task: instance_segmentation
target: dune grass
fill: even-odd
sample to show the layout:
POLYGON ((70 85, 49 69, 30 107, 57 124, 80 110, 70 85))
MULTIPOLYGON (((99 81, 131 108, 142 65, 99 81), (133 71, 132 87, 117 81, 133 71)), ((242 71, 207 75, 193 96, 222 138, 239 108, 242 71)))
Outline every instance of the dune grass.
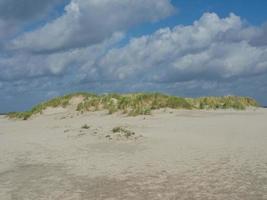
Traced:
POLYGON ((47 101, 39 104, 33 107, 31 110, 23 112, 16 112, 8 113, 8 116, 11 118, 16 118, 26 120, 32 116, 32 115, 42 113, 46 108, 50 107, 54 108, 59 107, 67 107, 69 104, 69 102, 73 97, 78 96, 82 96, 87 97, 92 95, 94 94, 86 93, 72 93, 74 94, 70 94, 63 96, 57 97, 47 101))
POLYGON ((199 109, 229 109, 244 110, 248 107, 259 107, 259 104, 254 99, 246 97, 232 96, 225 96, 223 97, 204 97, 193 99, 189 99, 188 101, 195 107, 199 109))
POLYGON ((75 93, 55 98, 37 105, 32 108, 31 110, 24 112, 9 113, 8 116, 11 118, 17 118, 26 120, 35 114, 42 113, 42 111, 49 107, 67 107, 71 99, 76 96, 83 96, 84 100, 79 104, 77 106, 77 111, 82 113, 85 112, 103 110, 107 110, 109 114, 120 112, 129 116, 146 115, 150 115, 152 110, 156 110, 161 108, 184 109, 232 109, 243 110, 249 107, 258 107, 259 105, 254 99, 247 97, 230 96, 220 97, 208 97, 194 98, 185 98, 173 96, 169 96, 164 94, 158 93, 144 93, 122 94, 116 94, 98 95, 90 93, 75 93))
POLYGON ((176 109, 180 108, 191 109, 193 108, 184 98, 169 96, 157 93, 138 93, 134 94, 124 94, 126 95, 113 94, 91 97, 87 97, 83 102, 78 105, 77 110, 82 112, 87 111, 108 110, 109 115, 119 111, 130 116, 147 115, 151 114, 151 111, 154 110, 167 107, 176 109))

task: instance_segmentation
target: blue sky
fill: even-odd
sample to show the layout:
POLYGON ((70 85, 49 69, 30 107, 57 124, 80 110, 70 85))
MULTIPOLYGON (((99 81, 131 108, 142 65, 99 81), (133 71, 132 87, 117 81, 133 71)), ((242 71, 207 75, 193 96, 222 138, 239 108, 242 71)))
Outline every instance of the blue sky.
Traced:
POLYGON ((262 105, 267 105, 267 2, 263 0, 172 0, 107 0, 103 1, 89 0, 0 0, 0 113, 4 112, 28 109, 35 104, 55 96, 78 91, 87 91, 100 93, 111 92, 138 92, 143 91, 156 92, 162 92, 174 95, 195 97, 209 95, 239 95, 255 97, 262 105))
POLYGON ((157 23, 148 24, 142 25, 132 30, 130 34, 134 36, 138 35, 139 36, 143 34, 151 33, 151 32, 163 27, 173 27, 179 24, 190 25, 194 21, 198 19, 206 12, 213 12, 217 13, 221 17, 226 17, 232 12, 241 17, 249 23, 256 25, 261 25, 266 22, 267 18, 267 11, 266 13, 267 5, 267 1, 261 0, 254 0, 256 1, 250 0, 171 0, 172 4, 177 8, 177 13, 165 19, 161 20, 157 23))

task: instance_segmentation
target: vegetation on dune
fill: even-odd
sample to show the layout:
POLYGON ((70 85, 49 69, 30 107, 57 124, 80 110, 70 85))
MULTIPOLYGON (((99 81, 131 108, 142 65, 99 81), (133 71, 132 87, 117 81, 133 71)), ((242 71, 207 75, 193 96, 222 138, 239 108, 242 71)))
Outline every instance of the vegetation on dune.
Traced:
POLYGON ((74 93, 72 94, 71 94, 54 98, 50 100, 39 104, 35 106, 30 110, 25 112, 13 112, 8 114, 9 117, 12 118, 16 118, 26 120, 32 116, 32 115, 41 113, 46 109, 49 107, 55 108, 58 107, 67 107, 69 104, 69 102, 73 97, 78 96, 82 96, 87 97, 92 95, 94 94, 86 93, 74 93))
POLYGON ((123 111, 121 112, 130 116, 147 115, 151 114, 151 111, 154 110, 167 107, 176 109, 181 108, 190 109, 194 108, 183 98, 171 96, 155 93, 137 93, 135 94, 128 94, 124 95, 112 94, 93 97, 86 97, 84 101, 78 105, 77 110, 82 112, 87 111, 108 110, 109 114, 116 113, 114 112, 123 111))
POLYGON ((224 97, 204 97, 193 99, 188 100, 193 106, 199 109, 232 109, 243 110, 247 108, 248 107, 259 107, 259 105, 254 99, 246 97, 230 96, 226 96, 224 97))
POLYGON ((73 97, 80 96, 84 97, 83 101, 77 105, 77 109, 76 110, 82 113, 90 111, 107 110, 110 115, 116 112, 121 112, 129 116, 146 115, 150 115, 152 110, 156 110, 161 108, 184 109, 234 109, 243 110, 247 107, 251 106, 254 107, 258 107, 259 105, 255 100, 247 97, 228 96, 222 97, 215 97, 187 98, 183 98, 174 96, 170 96, 158 93, 145 93, 123 94, 115 94, 99 95, 88 93, 75 93, 64 96, 55 98, 46 102, 39 104, 31 109, 30 111, 13 113, 9 113, 9 118, 17 118, 26 120, 30 117, 35 114, 42 113, 42 111, 49 107, 67 107, 73 97))

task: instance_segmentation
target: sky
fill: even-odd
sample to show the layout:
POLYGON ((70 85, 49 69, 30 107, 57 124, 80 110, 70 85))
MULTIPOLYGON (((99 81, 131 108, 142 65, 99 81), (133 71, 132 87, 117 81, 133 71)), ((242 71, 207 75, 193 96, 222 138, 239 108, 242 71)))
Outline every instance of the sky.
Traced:
POLYGON ((234 95, 249 96, 255 98, 263 105, 267 105, 267 1, 261 0, 90 0, 0 0, 0 113, 25 110, 40 102, 56 96, 79 91, 95 92, 100 94, 114 92, 122 93, 135 92, 161 92, 172 95, 188 97, 234 95))

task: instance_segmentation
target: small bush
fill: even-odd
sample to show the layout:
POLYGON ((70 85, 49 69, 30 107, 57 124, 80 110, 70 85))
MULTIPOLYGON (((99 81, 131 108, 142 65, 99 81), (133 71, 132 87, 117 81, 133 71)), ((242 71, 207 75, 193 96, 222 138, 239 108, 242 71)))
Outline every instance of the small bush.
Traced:
POLYGON ((115 133, 119 133, 123 134, 123 136, 127 137, 127 138, 132 136, 135 135, 135 132, 128 130, 122 127, 116 127, 112 129, 112 132, 115 133))
POLYGON ((85 129, 89 129, 91 127, 86 124, 84 125, 80 128, 85 129))
POLYGON ((116 127, 112 129, 112 132, 115 133, 122 132, 124 129, 121 127, 116 127))

